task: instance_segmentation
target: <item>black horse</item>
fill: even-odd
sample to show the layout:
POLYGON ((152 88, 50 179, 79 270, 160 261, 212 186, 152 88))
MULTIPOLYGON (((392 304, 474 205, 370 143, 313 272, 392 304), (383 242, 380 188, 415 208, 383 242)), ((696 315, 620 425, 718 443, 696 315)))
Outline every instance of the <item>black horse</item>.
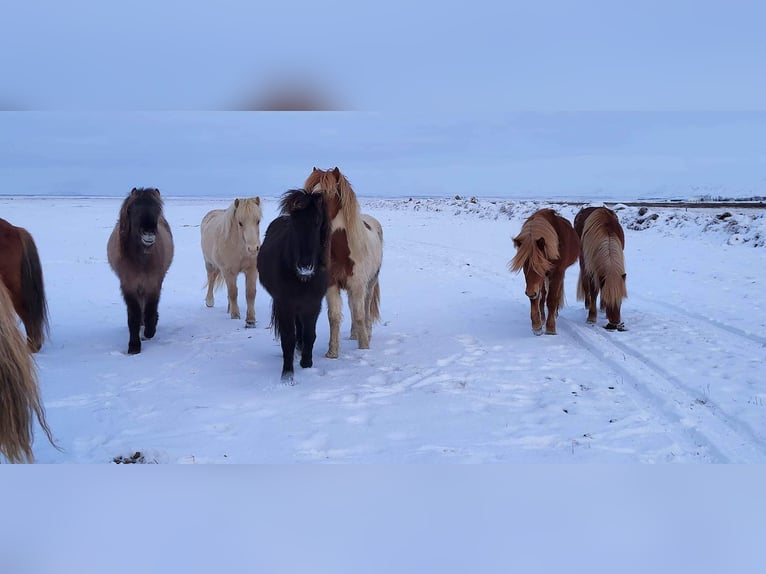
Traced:
POLYGON ((136 354, 141 352, 140 326, 144 326, 143 338, 150 339, 155 335, 158 318, 158 305, 163 281, 173 258, 174 250, 173 239, 170 227, 163 214, 163 205, 159 190, 151 188, 133 189, 122 205, 118 221, 108 241, 107 250, 109 264, 119 278, 122 292, 127 307, 128 323, 130 335, 128 354, 136 354))
POLYGON ((316 324, 328 286, 329 224, 322 194, 297 189, 286 192, 283 196, 280 205, 281 214, 268 226, 257 260, 260 281, 272 297, 272 325, 275 335, 280 337, 283 354, 282 380, 292 383, 294 354, 296 347, 301 351, 301 368, 313 367, 312 351, 316 337, 316 324))

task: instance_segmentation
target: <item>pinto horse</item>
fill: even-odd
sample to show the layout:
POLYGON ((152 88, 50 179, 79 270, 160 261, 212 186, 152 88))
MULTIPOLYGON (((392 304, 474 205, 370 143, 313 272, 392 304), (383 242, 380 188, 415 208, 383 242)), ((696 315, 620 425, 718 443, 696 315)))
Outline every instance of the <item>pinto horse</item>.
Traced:
POLYGON ((342 315, 340 289, 346 289, 352 321, 350 339, 358 341, 358 349, 369 349, 373 323, 380 320, 379 306, 380 302, 379 272, 382 264, 383 232, 380 222, 370 215, 362 214, 355 194, 348 180, 336 167, 331 170, 320 170, 315 167, 303 186, 311 192, 323 192, 331 226, 330 253, 330 281, 327 295, 330 336, 329 348, 326 357, 337 358, 339 354, 339 332, 342 315))
POLYGON ((29 347, 32 352, 39 351, 49 330, 47 301, 44 286, 42 269, 36 245, 32 237, 26 229, 14 226, 4 219, 0 219, 0 280, 8 290, 15 310, 25 327, 29 347))
POLYGON ((524 223, 519 234, 512 240, 518 252, 509 263, 510 270, 514 272, 524 270, 526 285, 525 293, 530 298, 532 329, 535 335, 541 335, 546 303, 548 308, 545 333, 551 335, 556 335, 556 318, 558 311, 564 304, 564 281, 566 269, 577 261, 580 247, 578 238, 570 222, 550 208, 537 210, 524 223))
POLYGON ((170 227, 163 214, 163 204, 158 188, 133 188, 122 204, 117 222, 108 240, 107 253, 109 264, 119 279, 122 293, 127 307, 128 328, 130 336, 127 354, 138 354, 141 350, 140 326, 144 326, 143 338, 150 339, 155 335, 158 319, 158 305, 163 281, 172 261, 174 252, 173 238, 170 227))
POLYGON ((282 381, 292 383, 294 374, 293 360, 296 347, 301 353, 300 366, 306 369, 313 366, 313 348, 316 337, 316 324, 328 285, 329 225, 323 195, 297 188, 284 194, 280 203, 280 214, 268 227, 257 260, 260 281, 272 298, 271 324, 275 335, 280 338, 283 355, 282 381))
POLYGON ((207 288, 206 303, 207 307, 214 307, 214 290, 226 282, 228 294, 228 311, 232 319, 240 319, 240 311, 237 299, 238 295, 237 278, 240 273, 245 273, 246 289, 246 328, 255 327, 256 322, 254 302, 256 294, 257 274, 257 257, 260 246, 260 221, 262 217, 261 202, 259 197, 241 199, 236 198, 226 210, 220 209, 209 211, 203 218, 200 226, 201 238, 201 245, 207 273, 207 288))
POLYGON ((0 453, 8 462, 34 462, 32 447, 33 439, 33 425, 35 416, 52 445, 57 448, 46 421, 45 412, 40 395, 36 368, 27 344, 18 328, 11 294, 3 282, 0 282, 0 453))
POLYGON ((621 307, 622 299, 627 297, 626 278, 624 259, 624 232, 614 211, 604 207, 584 207, 575 217, 574 228, 581 241, 581 252, 579 257, 580 269, 577 292, 577 300, 584 300, 588 312, 587 323, 595 323, 597 319, 596 300, 600 292, 601 306, 606 312, 608 323, 604 326, 608 330, 626 331, 625 325, 621 320, 621 307))

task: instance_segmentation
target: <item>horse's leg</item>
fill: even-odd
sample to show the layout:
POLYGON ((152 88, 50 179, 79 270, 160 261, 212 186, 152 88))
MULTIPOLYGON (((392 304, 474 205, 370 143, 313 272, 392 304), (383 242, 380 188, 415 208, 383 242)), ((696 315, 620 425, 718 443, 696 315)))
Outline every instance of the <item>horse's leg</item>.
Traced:
POLYGON ((558 312, 559 301, 561 297, 564 277, 564 272, 552 271, 549 278, 548 291, 546 300, 547 304, 548 314, 546 322, 546 328, 545 333, 549 335, 556 335, 556 319, 558 312))
POLYGON ((294 369, 293 364, 296 341, 295 320, 295 312, 293 306, 280 300, 279 302, 274 301, 275 307, 275 319, 278 323, 278 327, 280 335, 280 339, 283 355, 283 367, 281 376, 282 382, 293 384, 294 369))
POLYGON ((129 341, 128 354, 138 354, 141 350, 141 342, 139 334, 142 321, 142 316, 141 303, 138 297, 135 293, 127 293, 123 292, 124 299, 127 307, 127 316, 130 340, 129 341))
POLYGON ((227 286, 228 296, 228 309, 231 319, 240 319, 240 313, 237 301, 238 296, 237 277, 238 273, 226 272, 224 274, 227 286))
POLYGON ((257 275, 257 268, 254 264, 251 268, 245 270, 246 286, 246 303, 247 307, 246 312, 246 319, 245 328, 254 328, 256 325, 256 320, 254 303, 256 295, 257 275))
POLYGON ((540 300, 541 296, 539 293, 536 299, 530 299, 530 316, 532 327, 533 333, 536 335, 542 335, 542 323, 543 319, 541 316, 541 307, 540 300))
POLYGON ((328 315, 330 330, 330 336, 329 347, 325 357, 329 358, 338 358, 339 352, 339 332, 342 315, 341 304, 342 304, 339 286, 334 283, 327 289, 326 296, 328 307, 328 315))
POLYGON ((597 278, 591 277, 587 283, 586 291, 587 295, 588 311, 587 323, 596 323, 597 319, 597 309, 598 287, 596 282, 597 278))
POLYGON ((366 328, 366 317, 367 301, 364 285, 360 286, 357 282, 349 286, 348 292, 349 296, 349 302, 351 309, 352 328, 357 337, 359 349, 369 349, 369 334, 366 328))
POLYGON ((296 314, 295 320, 296 342, 296 349, 301 352, 303 348, 303 326, 300 315, 296 314))
POLYGON ((219 276, 220 272, 215 266, 210 263, 209 264, 206 260, 205 265, 207 273, 208 282, 207 287, 207 293, 205 301, 207 307, 214 307, 214 287, 215 283, 219 276))
POLYGON ((145 339, 150 339, 154 337, 158 321, 158 305, 160 294, 159 288, 156 293, 147 293, 143 314, 144 331, 143 335, 145 339))
POLYGON ((313 366, 313 348, 316 338, 316 324, 321 308, 321 299, 314 310, 307 311, 303 313, 299 321, 302 325, 302 332, 300 336, 302 340, 301 358, 300 365, 304 368, 309 368, 313 366))

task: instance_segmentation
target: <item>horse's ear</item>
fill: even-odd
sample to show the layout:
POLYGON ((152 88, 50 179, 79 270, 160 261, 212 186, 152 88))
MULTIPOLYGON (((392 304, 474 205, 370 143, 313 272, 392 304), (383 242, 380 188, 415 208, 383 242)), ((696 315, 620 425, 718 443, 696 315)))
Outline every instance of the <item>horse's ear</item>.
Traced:
POLYGON ((155 191, 158 196, 162 195, 160 194, 160 190, 157 188, 155 188, 155 191))
POLYGON ((518 249, 521 245, 521 240, 517 237, 512 239, 514 247, 518 249))
POLYGON ((130 195, 135 195, 137 192, 137 188, 133 187, 130 193, 130 195))
POLYGON ((239 197, 234 200, 234 204, 235 208, 238 208, 240 203, 239 197))
POLYGON ((255 199, 255 203, 256 205, 260 205, 261 201, 259 196, 256 196, 255 199))
POLYGON ((335 177, 339 179, 340 177, 340 172, 338 167, 336 166, 333 170, 333 175, 334 173, 335 177))
POLYGON ((626 279, 626 273, 623 273, 622 276, 623 281, 627 280, 626 279))
POLYGON ((313 173, 317 171, 319 170, 314 166, 312 170, 312 174, 313 173))
POLYGON ((544 251, 545 247, 545 242, 544 238, 539 238, 536 242, 537 245, 540 250, 544 251))

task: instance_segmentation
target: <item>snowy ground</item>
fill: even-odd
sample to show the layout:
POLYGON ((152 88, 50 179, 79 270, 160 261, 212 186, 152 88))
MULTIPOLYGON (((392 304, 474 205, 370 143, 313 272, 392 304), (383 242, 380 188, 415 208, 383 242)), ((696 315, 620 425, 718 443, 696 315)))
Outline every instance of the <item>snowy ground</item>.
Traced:
MULTIPOLYGON (((107 263, 105 249, 121 200, 86 198, 1 198, 0 216, 31 231, 40 250, 50 304, 52 337, 36 357, 50 426, 64 451, 55 451, 37 431, 35 450, 39 463, 105 463, 140 452, 144 462, 175 463, 335 462, 766 462, 766 295, 764 291, 766 222, 763 210, 650 208, 627 207, 619 211, 625 230, 629 298, 622 307, 627 332, 615 333, 585 323, 586 312, 576 298, 577 265, 570 267, 566 279, 567 306, 560 313, 557 336, 535 337, 531 331, 522 275, 510 274, 505 266, 514 253, 511 240, 528 214, 547 203, 459 199, 362 200, 364 210, 381 219, 385 237, 382 277, 382 322, 374 327, 371 350, 361 351, 345 337, 338 360, 325 359, 329 330, 324 312, 320 317, 313 370, 297 369, 295 386, 280 384, 281 352, 268 327, 270 299, 260 284, 256 300, 257 328, 249 330, 226 314, 225 291, 218 291, 214 309, 204 307, 204 271, 199 241, 199 222, 208 210, 227 206, 227 200, 167 198, 165 211, 175 236, 176 254, 163 290, 157 336, 136 356, 127 356, 126 312, 117 281, 107 263)), ((266 199, 261 234, 275 214, 276 200, 266 199)), ((572 221, 578 206, 551 204, 572 221)), ((341 333, 347 338, 349 326, 347 311, 341 333)))

